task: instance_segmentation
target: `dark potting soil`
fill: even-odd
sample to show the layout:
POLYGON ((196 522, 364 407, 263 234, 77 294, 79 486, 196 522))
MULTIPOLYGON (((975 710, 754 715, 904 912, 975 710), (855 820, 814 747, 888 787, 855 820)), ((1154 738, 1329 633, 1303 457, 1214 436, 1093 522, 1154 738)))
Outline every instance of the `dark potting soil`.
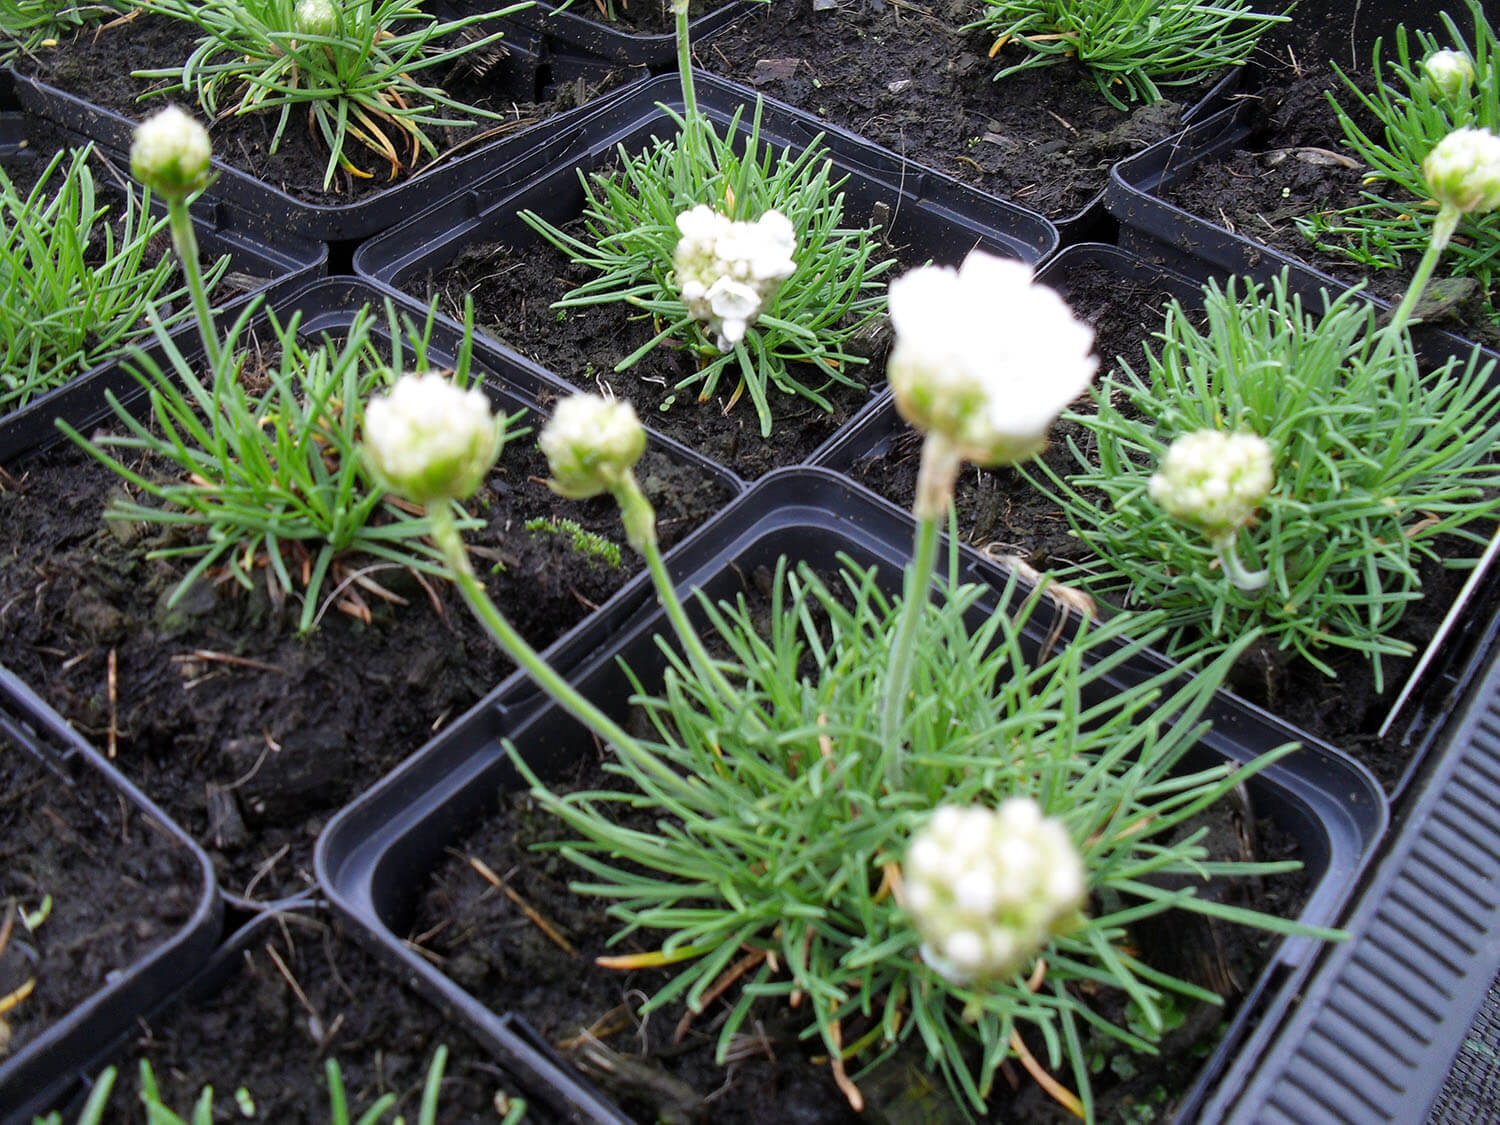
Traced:
MULTIPOLYGON (((164 1104, 185 1115, 205 1085, 213 1085, 216 1122, 249 1118, 236 1105, 237 1092, 244 1089, 253 1103, 253 1119, 285 1125, 325 1125, 330 1120, 325 1059, 338 1062, 352 1120, 389 1092, 398 1098, 382 1120, 416 1120, 428 1069, 439 1045, 448 1047, 436 1121, 499 1125, 505 1100, 518 1094, 517 1088, 478 1044, 430 1005, 404 988, 324 914, 291 911, 263 922, 235 941, 241 952, 226 982, 211 995, 184 1001, 143 1023, 115 1061, 119 1069, 109 1121, 145 1122, 138 1098, 139 1059, 149 1061, 164 1104)), ((528 1104, 527 1123, 551 1121, 543 1107, 528 1104)))
MULTIPOLYGON (((603 900, 570 892, 569 883, 587 876, 554 851, 534 848, 572 838, 568 830, 524 792, 501 792, 496 815, 463 841, 433 875, 408 934, 450 977, 494 1011, 517 1011, 636 1120, 751 1125, 772 1121, 810 1125, 849 1125, 872 1118, 853 1113, 821 1059, 820 1039, 802 1039, 807 1014, 767 1000, 754 1007, 726 1068, 713 1061, 719 1029, 739 995, 733 988, 692 1020, 678 1002, 642 1019, 635 1009, 671 978, 667 971, 614 971, 593 964, 596 957, 654 950, 662 935, 648 931, 609 946, 620 924, 605 917, 603 900), (520 906, 478 872, 477 858, 527 905, 520 906), (527 914, 529 909, 572 946, 566 951, 527 914)), ((1096 1047, 1104 1071, 1094 1079, 1099 1121, 1137 1122, 1146 1106, 1157 1110, 1153 1121, 1169 1120, 1172 1103, 1192 1082, 1241 990, 1255 980, 1275 940, 1239 927, 1210 927, 1179 914, 1136 936, 1148 945, 1147 956, 1168 971, 1229 980, 1226 1008, 1203 1006, 1185 1013, 1182 1025, 1165 1040, 1158 1060, 1123 1054, 1102 1040, 1096 1047)), ((913 1047, 858 1081, 878 1120, 921 1120, 954 1124, 965 1119, 913 1047)), ((991 1103, 991 1122, 1057 1123, 1071 1120, 1013 1063, 1005 1067, 991 1103)), ((1306 897, 1306 879, 1297 874, 1223 887, 1223 900, 1291 917, 1306 897)), ((570 775, 550 782, 557 792, 620 786, 591 755, 570 775)), ((1245 831, 1229 811, 1203 820, 1217 855, 1246 856, 1230 838, 1245 831)), ((1294 858, 1291 843, 1269 823, 1249 827, 1258 859, 1294 858)), ((1107 1019, 1124 1019, 1123 1001, 1105 994, 1093 999, 1107 1019)), ((655 825, 655 813, 639 810, 626 814, 628 823, 645 830, 655 825)), ((863 1029, 845 1027, 846 1042, 863 1029)))
POLYGON ((128 803, 90 767, 51 769, 29 750, 0 733, 0 895, 0 928, 10 925, 9 942, 0 943, 0 997, 35 981, 31 994, 0 1018, 0 1060, 15 1052, 112 980, 111 974, 127 968, 179 931, 192 915, 204 893, 203 877, 192 853, 128 803), (22 918, 33 913, 39 920, 30 928, 22 918))
MULTIPOLYGON (((1391 792, 1412 760, 1414 733, 1403 718, 1384 739, 1377 734, 1415 658, 1385 660, 1385 692, 1377 691, 1373 671, 1365 658, 1332 650, 1323 655, 1339 673, 1331 678, 1274 648, 1251 649, 1237 666, 1229 685, 1237 694, 1358 758, 1391 792)), ((959 536, 995 558, 1015 559, 1038 575, 1088 561, 1090 551, 1071 534, 1063 511, 1012 468, 983 469, 965 465, 956 488, 959 536)), ((1138 371, 1144 370, 1143 345, 1161 330, 1171 294, 1160 285, 1126 278, 1115 270, 1090 266, 1070 272, 1059 284, 1078 317, 1096 326, 1096 349, 1105 372, 1122 356, 1138 371)), ((857 460, 848 471, 854 479, 909 510, 913 499, 920 448, 919 435, 898 418, 895 429, 881 446, 857 460)), ((1419 565, 1425 597, 1409 606, 1394 634, 1420 651, 1435 633, 1467 574, 1425 560, 1419 565)), ((1062 477, 1078 470, 1069 441, 1091 456, 1091 434, 1078 424, 1063 422, 1054 427, 1044 460, 1062 477)), ((1446 539, 1437 544, 1459 559, 1473 559, 1480 551, 1474 545, 1446 539)), ((1472 611, 1481 620, 1488 609, 1472 611)), ((1084 399, 1075 408, 1088 409, 1084 399)))
MULTIPOLYGON (((554 311, 550 305, 594 274, 541 240, 520 250, 494 243, 469 245, 452 263, 425 280, 408 282, 406 288, 426 301, 440 295, 446 311, 460 317, 465 296, 473 295, 476 327, 583 390, 609 387, 615 395, 632 402, 647 424, 727 467, 744 479, 753 479, 774 468, 804 462, 870 399, 869 387, 833 384, 820 391, 834 406, 832 413, 804 398, 768 388, 775 425, 771 437, 762 438, 756 410, 747 393, 731 404, 737 379, 729 369, 711 401, 699 404, 697 386, 676 390, 676 385, 698 371, 695 354, 664 342, 624 373, 613 373, 613 364, 653 338, 658 330, 648 315, 620 302, 554 311)), ((882 382, 883 354, 877 353, 868 365, 849 368, 851 376, 875 384, 882 382)), ((823 385, 819 373, 803 368, 803 377, 815 387, 823 385)))
MULTIPOLYGON (((51 51, 15 60, 16 69, 133 120, 141 120, 170 102, 192 107, 200 121, 205 115, 187 92, 162 93, 169 81, 133 78, 131 72, 182 66, 194 50, 199 33, 190 21, 139 14, 128 22, 80 33, 51 51)), ((310 204, 344 205, 381 192, 411 174, 405 170, 392 177, 384 160, 354 141, 346 151, 356 166, 373 174, 367 180, 339 169, 327 191, 322 188, 329 152, 306 115, 294 110, 274 154, 271 150, 279 114, 223 115, 211 123, 215 157, 310 204)), ((500 68, 510 65, 502 53, 487 48, 444 67, 415 72, 416 81, 438 87, 457 100, 501 115, 499 120, 479 119, 474 126, 433 126, 427 131, 440 155, 461 145, 465 150, 523 129, 558 111, 574 106, 615 81, 610 75, 592 89, 576 84, 558 90, 550 101, 515 100, 501 88, 500 68)), ((418 172, 434 158, 422 155, 418 172)))
MULTIPOLYGON (((675 30, 675 17, 667 0, 572 0, 565 8, 569 13, 587 19, 624 34, 651 35, 673 34, 675 30)), ((723 6, 713 0, 709 0, 700 7, 695 4, 689 17, 695 20, 723 6)), ((562 3, 555 3, 553 8, 563 8, 562 3)))
POLYGON ((694 47, 698 64, 804 109, 919 163, 1056 220, 1080 212, 1105 186, 1111 163, 1179 130, 1182 110, 1197 100, 1206 85, 1164 89, 1166 100, 1121 111, 1105 101, 1085 69, 1072 62, 1026 70, 995 81, 995 73, 1022 60, 1012 49, 988 58, 994 37, 982 30, 960 31, 979 11, 974 4, 942 1, 926 6, 871 0, 825 6, 806 0, 779 2, 753 12, 722 35, 694 47))
MULTIPOLYGON (((168 530, 104 518, 106 502, 123 495, 119 478, 70 445, 10 468, 0 492, 0 658, 97 745, 114 753, 121 767, 212 852, 223 889, 250 898, 273 900, 312 885, 310 850, 330 815, 496 685, 511 669, 462 603, 440 580, 418 581, 402 569, 380 568, 369 576, 403 601, 397 605, 351 586, 367 608, 368 622, 326 606, 317 629, 304 640, 294 634, 300 605, 277 605, 260 580, 249 593, 223 575, 196 584, 172 610, 165 604, 190 564, 145 555, 178 542, 168 530)), ((610 597, 641 564, 625 546, 620 570, 572 550, 566 535, 524 530, 527 520, 556 515, 623 546, 618 513, 610 500, 563 501, 544 485, 549 472, 533 435, 513 438, 470 510, 485 526, 465 535, 487 587, 516 627, 539 649, 610 597)), ((669 546, 725 503, 723 486, 651 450, 636 471, 658 511, 662 541, 669 546)), ((144 471, 164 475, 172 470, 152 463, 144 471)))
MULTIPOLYGON (((1374 267, 1333 249, 1320 249, 1300 231, 1295 220, 1319 213, 1330 214, 1363 201, 1365 167, 1353 158, 1325 92, 1332 90, 1342 105, 1371 136, 1384 135, 1325 60, 1301 58, 1295 65, 1283 57, 1267 62, 1251 102, 1254 108, 1250 134, 1242 144, 1185 167, 1162 191, 1163 198, 1194 215, 1296 259, 1349 284, 1366 283, 1367 291, 1394 304, 1402 298, 1419 255, 1407 255, 1399 267, 1374 267)), ((1500 343, 1500 324, 1493 320, 1484 294, 1477 291, 1452 304, 1426 308, 1423 319, 1493 348, 1500 343)), ((1352 75, 1366 91, 1374 89, 1368 54, 1352 75)), ((1449 274, 1441 261, 1435 276, 1440 279, 1449 274)))

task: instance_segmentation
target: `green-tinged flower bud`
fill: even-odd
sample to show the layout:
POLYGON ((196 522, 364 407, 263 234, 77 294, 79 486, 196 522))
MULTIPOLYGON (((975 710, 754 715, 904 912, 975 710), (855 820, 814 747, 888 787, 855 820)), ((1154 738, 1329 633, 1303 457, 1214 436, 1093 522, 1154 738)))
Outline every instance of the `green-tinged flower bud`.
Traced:
POLYGON ((1432 150, 1423 163, 1424 177, 1434 197, 1440 204, 1451 206, 1464 213, 1488 212, 1500 206, 1500 138, 1486 129, 1460 128, 1448 134, 1432 150))
POLYGON ((294 9, 294 30, 301 34, 328 37, 338 36, 339 30, 339 12, 332 0, 299 0, 294 9))
POLYGON ((1273 453, 1267 441, 1253 433, 1227 433, 1205 428, 1179 437, 1171 444, 1158 471, 1149 480, 1150 497, 1171 515, 1202 530, 1211 539, 1222 539, 1231 535, 1251 520, 1273 484, 1273 453))
POLYGON ((646 435, 631 404, 622 400, 613 400, 590 394, 577 394, 560 402, 539 436, 538 444, 547 458, 553 477, 548 485, 557 493, 568 498, 583 499, 614 490, 628 475, 645 450, 646 435))
POLYGON ((1076 319, 1054 290, 1033 284, 1029 267, 974 250, 959 269, 925 266, 891 282, 888 301, 896 340, 886 368, 898 411, 918 430, 944 435, 963 459, 983 465, 1015 463, 1043 450, 1048 430, 1062 409, 1086 388, 1098 365, 1091 353, 1093 330, 1076 319))
POLYGON ((169 201, 185 200, 206 186, 210 178, 212 149, 206 128, 177 106, 168 106, 144 121, 136 129, 130 155, 132 171, 136 178, 157 195, 169 201))
POLYGON ((1468 89, 1475 76, 1474 64, 1467 54, 1456 50, 1445 49, 1436 51, 1425 59, 1421 65, 1428 81, 1439 94, 1450 101, 1461 97, 1468 89))
POLYGON ((492 414, 489 400, 479 388, 461 389, 440 373, 416 374, 403 374, 387 396, 372 400, 366 408, 363 423, 363 451, 367 465, 383 488, 423 505, 445 499, 464 499, 473 494, 497 458, 504 440, 504 417, 492 414))
POLYGON ((997 808, 944 806, 937 809, 907 849, 902 875, 905 906, 923 939, 922 957, 946 978, 960 984, 1006 976, 1021 970, 1046 944, 1052 935, 1070 928, 1086 902, 1086 881, 1082 858, 1062 823, 1045 815, 1034 799, 1019 797, 1007 799, 997 808))

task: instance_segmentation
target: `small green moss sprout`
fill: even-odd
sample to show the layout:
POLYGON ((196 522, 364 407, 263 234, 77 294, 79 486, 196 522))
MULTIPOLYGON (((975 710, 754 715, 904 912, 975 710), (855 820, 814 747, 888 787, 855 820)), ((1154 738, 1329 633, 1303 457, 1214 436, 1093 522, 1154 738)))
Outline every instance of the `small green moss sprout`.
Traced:
POLYGON ((538 517, 528 520, 524 525, 526 530, 534 534, 563 536, 567 539, 570 549, 584 558, 600 562, 612 569, 618 569, 622 564, 621 548, 618 544, 599 534, 586 529, 572 519, 556 517, 538 517))

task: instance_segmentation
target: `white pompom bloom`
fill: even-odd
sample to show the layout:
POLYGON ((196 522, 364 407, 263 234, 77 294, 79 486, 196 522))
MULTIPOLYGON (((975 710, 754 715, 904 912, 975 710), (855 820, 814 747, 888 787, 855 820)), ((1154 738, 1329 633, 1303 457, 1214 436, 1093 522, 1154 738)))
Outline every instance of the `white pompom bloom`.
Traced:
POLYGON ((1270 445, 1259 435, 1244 432, 1230 433, 1205 428, 1179 437, 1170 445, 1158 471, 1149 479, 1149 496, 1173 517, 1195 525, 1213 540, 1228 537, 1251 520, 1273 484, 1273 454, 1270 445))
POLYGON ((403 374, 387 396, 370 401, 363 418, 363 446, 366 462, 385 489, 423 505, 442 499, 465 499, 473 493, 497 458, 504 438, 504 417, 493 415, 488 398, 479 388, 461 389, 440 373, 414 374, 403 374))
POLYGON ((1500 206, 1500 138, 1486 129, 1460 128, 1448 134, 1429 153, 1423 164, 1424 177, 1435 199, 1464 213, 1488 212, 1500 206))
POLYGON ((561 401, 539 436, 538 443, 548 460, 553 477, 549 484, 558 494, 575 499, 584 499, 612 490, 630 472, 645 450, 646 434, 631 404, 627 401, 606 399, 593 394, 578 394, 561 401))
POLYGON ((209 181, 212 152, 211 142, 205 127, 178 106, 169 105, 141 123, 135 132, 130 154, 132 171, 136 178, 160 197, 169 200, 183 200, 205 187, 209 181))
POLYGON ((974 250, 957 271, 946 267, 919 267, 890 283, 888 304, 896 340, 887 364, 887 377, 902 416, 921 431, 939 433, 953 444, 962 459, 984 465, 1015 462, 1038 453, 1045 446, 1046 434, 1062 409, 1086 388, 1098 365, 1091 354, 1094 330, 1076 318, 1058 293, 1033 283, 1030 267, 974 250))
POLYGON ((1082 859, 1062 823, 1044 815, 1035 800, 1017 797, 1006 800, 997 808, 944 806, 936 810, 908 847, 903 870, 905 905, 923 939, 922 956, 938 971, 958 984, 1013 974, 1045 946, 1052 934, 1071 923, 1086 902, 1086 882, 1082 859))
POLYGON ((1475 76, 1474 64, 1467 54, 1457 50, 1443 49, 1434 52, 1423 61, 1422 68, 1431 86, 1448 100, 1458 99, 1468 88, 1475 76))
POLYGON ((722 352, 742 341, 747 330, 774 297, 782 282, 795 271, 796 236, 791 223, 780 211, 768 211, 755 222, 733 221, 704 204, 678 215, 676 222, 681 236, 673 256, 679 290, 692 316, 706 326, 722 352))

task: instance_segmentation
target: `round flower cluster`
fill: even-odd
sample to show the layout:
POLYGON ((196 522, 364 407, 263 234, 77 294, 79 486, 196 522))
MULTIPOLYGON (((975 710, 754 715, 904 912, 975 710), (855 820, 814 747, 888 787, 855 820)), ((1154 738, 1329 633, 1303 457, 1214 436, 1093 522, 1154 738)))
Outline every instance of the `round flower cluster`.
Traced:
POLYGON ((293 13, 294 29, 301 34, 333 37, 339 33, 339 14, 332 0, 298 0, 293 13))
POLYGON ((796 235, 791 223, 780 211, 766 211, 757 222, 733 221, 704 204, 677 215, 676 223, 681 236, 673 256, 680 293, 692 316, 707 326, 721 351, 727 351, 743 339, 748 327, 770 303, 782 282, 795 271, 796 235))
POLYGON ((1500 138, 1486 129, 1466 128, 1453 130, 1434 147, 1423 162, 1423 175, 1435 199, 1441 204, 1451 206, 1464 213, 1488 212, 1500 206, 1500 138))
POLYGON ((1270 445, 1259 435, 1244 432, 1228 433, 1204 428, 1184 435, 1172 442, 1158 470, 1149 480, 1149 495, 1172 516, 1196 526, 1212 539, 1224 539, 1249 522, 1273 483, 1273 455, 1270 445))
POLYGON ((492 414, 489 400, 479 388, 460 389, 441 373, 403 374, 387 396, 372 400, 365 409, 363 429, 365 460, 384 488, 422 505, 444 499, 465 499, 474 492, 498 456, 504 437, 504 417, 492 414))
POLYGON ((207 130, 190 115, 176 105, 169 105, 144 121, 136 128, 130 153, 132 172, 141 183, 166 200, 183 200, 205 187, 210 177, 212 150, 207 130))
POLYGON ((997 808, 945 806, 938 808, 908 847, 903 870, 905 905, 923 939, 923 958, 946 978, 960 984, 1013 974, 1046 945, 1050 936, 1075 917, 1087 899, 1083 863, 1063 824, 1045 816, 1034 799, 1018 797, 1006 800, 997 808))
POLYGON ((1017 462, 1042 451, 1048 430, 1062 409, 1086 388, 1098 365, 1092 350, 1094 330, 1076 318, 1057 292, 1033 283, 1030 267, 974 250, 959 269, 927 266, 909 272, 889 285, 889 308, 896 340, 887 364, 887 377, 901 416, 924 433, 937 432, 951 442, 962 459, 984 465, 1017 462))
POLYGON ((1449 100, 1456 100, 1467 90, 1475 75, 1474 65, 1468 55, 1457 50, 1443 49, 1434 52, 1423 61, 1422 68, 1429 82, 1436 91, 1449 100))
POLYGON ((590 394, 576 394, 558 403, 552 417, 539 435, 538 444, 548 461, 553 477, 550 485, 558 494, 574 499, 586 499, 614 489, 640 458, 646 446, 646 436, 631 403, 621 400, 613 400, 590 394))

